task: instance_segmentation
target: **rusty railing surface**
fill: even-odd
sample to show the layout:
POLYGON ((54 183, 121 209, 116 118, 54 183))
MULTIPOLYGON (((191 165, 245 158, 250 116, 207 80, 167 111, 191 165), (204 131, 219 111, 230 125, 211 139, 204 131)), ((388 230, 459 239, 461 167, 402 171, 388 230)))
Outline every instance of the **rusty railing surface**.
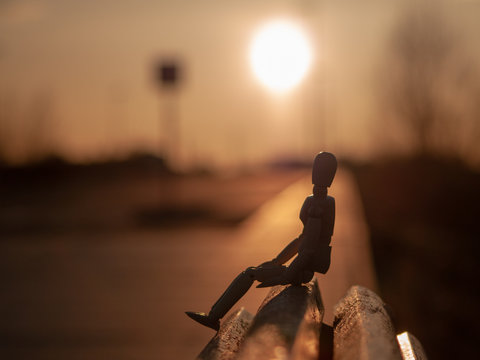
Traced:
POLYGON ((376 293, 362 286, 353 286, 335 307, 335 317, 333 329, 322 323, 324 310, 317 280, 301 286, 273 286, 254 317, 243 308, 234 312, 222 323, 219 331, 196 358, 203 360, 255 360, 278 359, 307 360, 329 359, 340 360, 427 360, 426 355, 420 343, 414 336, 407 332, 397 335, 390 317, 388 307, 376 293))

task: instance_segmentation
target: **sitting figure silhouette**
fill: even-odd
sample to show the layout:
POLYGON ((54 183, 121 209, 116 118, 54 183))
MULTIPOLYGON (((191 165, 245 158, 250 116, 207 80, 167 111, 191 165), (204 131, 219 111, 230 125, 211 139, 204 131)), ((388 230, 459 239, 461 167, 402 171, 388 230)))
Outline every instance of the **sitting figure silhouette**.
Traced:
POLYGON ((335 199, 327 194, 327 188, 331 185, 337 169, 337 161, 333 154, 326 152, 321 152, 315 158, 312 171, 313 194, 306 198, 300 212, 300 219, 304 225, 303 230, 299 237, 290 242, 273 260, 265 262, 256 267, 250 267, 237 276, 212 307, 208 314, 197 312, 185 312, 188 316, 201 324, 218 331, 220 324, 220 320, 250 288, 255 280, 260 282, 257 288, 291 284, 297 286, 308 282, 313 278, 314 272, 325 274, 328 270, 330 265, 331 249, 330 243, 333 232, 335 217, 335 199), (297 256, 287 268, 284 264, 297 254, 297 256))

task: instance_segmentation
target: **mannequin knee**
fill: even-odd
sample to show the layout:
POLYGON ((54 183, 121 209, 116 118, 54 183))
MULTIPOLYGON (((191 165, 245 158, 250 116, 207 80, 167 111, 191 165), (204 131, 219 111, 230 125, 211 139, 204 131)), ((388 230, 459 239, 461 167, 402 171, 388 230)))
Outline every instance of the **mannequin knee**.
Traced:
POLYGON ((251 279, 254 279, 255 277, 255 267, 249 267, 243 271, 242 274, 242 275, 247 277, 251 279))
POLYGON ((305 270, 303 273, 302 283, 307 283, 313 278, 314 274, 314 272, 313 271, 305 270))

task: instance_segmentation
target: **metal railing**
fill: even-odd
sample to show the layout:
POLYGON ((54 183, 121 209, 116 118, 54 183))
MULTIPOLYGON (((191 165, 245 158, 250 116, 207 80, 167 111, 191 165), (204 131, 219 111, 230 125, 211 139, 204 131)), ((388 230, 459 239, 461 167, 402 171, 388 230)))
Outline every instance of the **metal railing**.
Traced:
POLYGON ((348 360, 352 359, 371 360, 402 360, 425 360, 426 356, 420 342, 408 332, 396 335, 387 307, 380 297, 365 287, 353 286, 335 307, 333 328, 323 324, 324 309, 316 280, 302 286, 277 286, 271 289, 254 317, 243 308, 233 313, 223 322, 219 331, 199 354, 198 359, 207 360, 245 360, 268 359, 317 360, 321 359, 348 360))

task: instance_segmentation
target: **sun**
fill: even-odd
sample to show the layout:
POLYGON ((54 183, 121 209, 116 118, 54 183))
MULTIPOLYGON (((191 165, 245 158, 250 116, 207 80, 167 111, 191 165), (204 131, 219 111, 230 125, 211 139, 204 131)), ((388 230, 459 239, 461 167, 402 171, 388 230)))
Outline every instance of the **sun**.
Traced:
POLYGON ((311 63, 312 58, 311 49, 306 36, 298 26, 291 22, 281 20, 277 20, 266 24, 260 28, 254 37, 250 49, 250 60, 253 71, 256 76, 262 83, 275 92, 284 92, 292 88, 298 84, 306 74, 311 63))

